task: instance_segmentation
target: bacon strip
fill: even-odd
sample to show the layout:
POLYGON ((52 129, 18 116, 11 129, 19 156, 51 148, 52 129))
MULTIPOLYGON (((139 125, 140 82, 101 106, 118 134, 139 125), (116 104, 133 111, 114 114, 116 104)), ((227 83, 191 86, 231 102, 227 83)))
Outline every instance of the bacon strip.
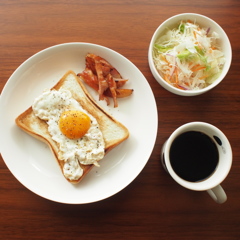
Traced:
POLYGON ((101 57, 91 53, 88 53, 85 58, 86 64, 85 70, 82 72, 77 74, 83 81, 99 93, 99 100, 105 100, 108 106, 110 102, 108 98, 109 97, 113 98, 114 107, 118 107, 117 97, 118 98, 126 97, 131 95, 134 89, 119 89, 123 87, 128 80, 127 79, 123 79, 119 72, 114 68, 111 64, 101 57))

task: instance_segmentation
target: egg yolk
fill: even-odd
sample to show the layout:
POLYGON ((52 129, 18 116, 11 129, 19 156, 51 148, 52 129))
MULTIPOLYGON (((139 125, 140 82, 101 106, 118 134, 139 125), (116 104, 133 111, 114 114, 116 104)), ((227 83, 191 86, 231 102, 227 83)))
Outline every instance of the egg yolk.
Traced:
POLYGON ((59 120, 59 127, 61 131, 67 138, 72 139, 77 139, 83 137, 87 132, 90 127, 91 123, 90 117, 86 114, 80 111, 76 110, 70 110, 62 113, 59 120))

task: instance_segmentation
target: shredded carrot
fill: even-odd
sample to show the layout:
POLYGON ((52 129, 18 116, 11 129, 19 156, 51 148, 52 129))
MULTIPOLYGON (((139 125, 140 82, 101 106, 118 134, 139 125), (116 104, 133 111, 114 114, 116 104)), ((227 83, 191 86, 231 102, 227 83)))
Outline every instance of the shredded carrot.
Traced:
POLYGON ((197 32, 193 31, 194 38, 196 39, 197 37, 196 38, 196 33, 197 32))
POLYGON ((170 80, 169 79, 169 75, 164 75, 164 77, 165 81, 171 84, 170 80))
POLYGON ((191 71, 192 71, 200 66, 200 64, 198 64, 194 65, 191 69, 191 71))
POLYGON ((178 69, 176 67, 174 71, 175 73, 175 81, 178 85, 179 80, 178 82, 178 69))
POLYGON ((169 63, 166 58, 167 57, 163 57, 162 60, 166 62, 168 65, 169 63))
POLYGON ((201 66, 201 67, 196 68, 191 71, 195 72, 206 68, 205 66, 201 66))
POLYGON ((209 76, 207 75, 200 77, 199 79, 203 80, 201 79, 205 79, 209 76))

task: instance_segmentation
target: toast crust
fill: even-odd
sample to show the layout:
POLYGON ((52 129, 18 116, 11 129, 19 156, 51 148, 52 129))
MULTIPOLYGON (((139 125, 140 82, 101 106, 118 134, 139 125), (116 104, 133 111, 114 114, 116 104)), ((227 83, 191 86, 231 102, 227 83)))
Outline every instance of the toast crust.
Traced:
MULTIPOLYGON (((129 137, 129 132, 127 128, 109 114, 102 108, 98 105, 89 93, 79 78, 72 70, 66 72, 62 78, 50 89, 53 90, 58 90, 61 88, 68 90, 71 92, 73 98, 78 101, 81 106, 90 114, 95 117, 97 121, 102 132, 105 144, 105 155, 107 153, 129 137)), ((17 126, 33 137, 45 143, 49 146, 63 173, 63 167, 65 162, 58 159, 58 145, 52 138, 48 131, 48 124, 43 120, 37 117, 34 113, 32 107, 30 107, 18 116, 15 121, 17 126)), ((74 184, 80 182, 94 166, 93 164, 87 165, 79 164, 83 170, 83 175, 79 179, 75 180, 66 179, 70 182, 74 184)))

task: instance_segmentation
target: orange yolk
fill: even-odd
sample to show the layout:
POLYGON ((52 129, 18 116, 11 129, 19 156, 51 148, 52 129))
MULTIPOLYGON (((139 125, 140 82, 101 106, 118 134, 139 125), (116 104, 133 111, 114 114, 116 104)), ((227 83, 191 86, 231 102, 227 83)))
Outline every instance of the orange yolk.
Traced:
POLYGON ((61 131, 67 138, 72 139, 77 139, 83 137, 87 132, 90 127, 91 123, 91 121, 88 115, 80 111, 76 110, 70 110, 62 113, 59 120, 59 127, 61 131))

